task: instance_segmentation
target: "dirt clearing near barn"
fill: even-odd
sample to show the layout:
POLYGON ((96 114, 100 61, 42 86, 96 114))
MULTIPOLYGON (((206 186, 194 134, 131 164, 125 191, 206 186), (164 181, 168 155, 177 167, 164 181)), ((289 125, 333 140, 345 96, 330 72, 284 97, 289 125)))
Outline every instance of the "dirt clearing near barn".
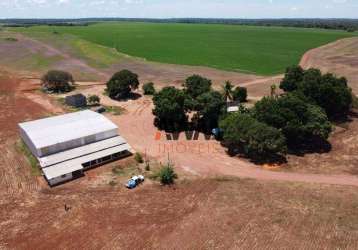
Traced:
POLYGON ((358 218, 356 213, 358 196, 357 188, 265 182, 241 179, 219 178, 215 179, 188 181, 180 183, 172 188, 166 188, 155 185, 129 192, 118 186, 114 187, 104 186, 93 188, 74 183, 51 190, 44 190, 33 196, 32 200, 25 201, 13 198, 1 201, 0 230, 7 233, 0 236, 0 246, 11 249, 27 249, 31 248, 42 249, 56 248, 77 249, 123 249, 129 248, 136 249, 187 249, 210 248, 264 248, 268 247, 296 249, 320 247, 330 249, 353 249, 358 247, 358 218), (65 211, 64 204, 70 209, 65 211))

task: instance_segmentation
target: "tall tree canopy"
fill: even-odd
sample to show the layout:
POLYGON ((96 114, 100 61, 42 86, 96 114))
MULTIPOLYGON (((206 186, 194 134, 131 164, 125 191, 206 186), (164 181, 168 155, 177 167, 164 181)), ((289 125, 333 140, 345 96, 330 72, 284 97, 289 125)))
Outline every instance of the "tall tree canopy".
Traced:
POLYGON ((235 101, 239 101, 241 103, 243 102, 247 102, 247 88, 238 86, 238 87, 235 88, 232 95, 233 96, 233 100, 235 101))
POLYGON ((107 83, 107 91, 109 95, 111 98, 120 99, 129 97, 131 93, 131 91, 137 89, 139 85, 138 76, 138 75, 128 70, 122 70, 122 71, 115 73, 107 83))
POLYGON ((318 105, 324 109, 330 119, 334 119, 337 117, 345 117, 348 113, 352 104, 352 94, 351 90, 348 86, 346 78, 343 77, 339 78, 330 73, 326 74, 322 74, 320 70, 312 68, 304 71, 301 67, 297 66, 298 67, 292 67, 287 69, 285 76, 280 86, 285 92, 299 92, 304 96, 312 103, 318 105))
POLYGON ((223 132, 223 139, 229 146, 229 151, 233 151, 235 149, 242 149, 246 155, 254 159, 269 159, 276 155, 284 155, 287 149, 284 135, 277 129, 260 122, 251 116, 247 114, 235 113, 231 113, 221 120, 219 125, 223 132))
POLYGON ((286 72, 284 78, 281 82, 279 87, 285 91, 293 91, 297 89, 298 88, 298 84, 302 81, 304 73, 304 71, 301 66, 291 66, 286 69, 286 72))
POLYGON ((211 90, 211 86, 212 84, 211 80, 205 78, 198 75, 193 75, 189 77, 188 77, 185 82, 183 86, 184 86, 184 89, 185 93, 195 99, 196 98, 200 95, 207 92, 211 90))
POLYGON ((187 119, 185 105, 185 101, 186 97, 183 91, 175 88, 176 87, 165 87, 160 91, 155 94, 153 98, 153 102, 155 107, 153 110, 153 114, 155 115, 155 124, 161 129, 168 131, 178 131, 184 127, 187 123, 187 119))
POLYGON ((266 97, 256 103, 253 112, 254 117, 259 121, 281 130, 287 138, 287 142, 291 145, 298 143, 303 143, 314 138, 327 139, 332 129, 331 125, 324 111, 320 107, 310 104, 293 94, 289 94, 278 98, 266 97))
POLYGON ((225 102, 223 97, 220 92, 216 91, 211 91, 198 96, 197 101, 198 102, 197 107, 198 112, 197 114, 199 121, 202 126, 207 132, 211 132, 212 128, 217 128, 219 118, 225 105, 225 102))

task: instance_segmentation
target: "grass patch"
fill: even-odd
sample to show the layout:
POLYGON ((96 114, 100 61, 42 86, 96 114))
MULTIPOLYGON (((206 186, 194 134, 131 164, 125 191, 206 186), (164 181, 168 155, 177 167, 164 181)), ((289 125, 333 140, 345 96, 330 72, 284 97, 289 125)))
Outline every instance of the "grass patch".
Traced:
POLYGON ((124 108, 116 106, 102 106, 107 110, 105 111, 114 115, 120 115, 124 114, 125 110, 124 108))
POLYGON ((119 61, 122 56, 115 50, 107 47, 101 46, 97 44, 92 43, 85 40, 79 39, 73 39, 70 43, 79 57, 84 58, 88 61, 90 65, 99 68, 105 68, 110 66, 114 64, 119 61))
POLYGON ((33 155, 29 149, 26 145, 21 139, 20 141, 16 142, 16 145, 15 145, 18 152, 22 153, 26 158, 31 167, 31 174, 34 176, 42 176, 41 171, 37 160, 33 155))
MULTIPOLYGON (((357 33, 348 33, 343 31, 280 27, 267 27, 232 25, 208 24, 185 24, 118 22, 105 22, 83 27, 65 27, 35 26, 28 28, 12 28, 13 31, 28 32, 42 32, 57 37, 51 33, 56 31, 62 34, 70 34, 92 43, 116 49, 122 53, 152 61, 175 64, 206 66, 226 70, 256 73, 262 75, 271 75, 283 72, 288 65, 298 64, 303 54, 310 49, 315 48, 342 38, 357 36, 357 33)), ((90 51, 89 59, 99 57, 100 64, 110 63, 113 57, 101 48, 97 48, 92 51, 92 45, 77 41, 74 45, 81 54, 90 51), (107 56, 100 55, 104 52, 107 56)))
POLYGON ((21 69, 34 70, 46 70, 49 68, 51 68, 54 63, 63 59, 61 56, 53 56, 47 57, 40 54, 31 54, 31 56, 29 57, 25 57, 21 59, 14 62, 14 65, 23 68, 21 69))
POLYGON ((115 176, 122 177, 128 177, 139 174, 140 170, 136 164, 132 163, 131 162, 128 166, 124 167, 120 165, 115 166, 112 168, 112 172, 115 176))
POLYGON ((118 183, 116 181, 112 180, 109 182, 109 185, 113 187, 117 185, 118 183))

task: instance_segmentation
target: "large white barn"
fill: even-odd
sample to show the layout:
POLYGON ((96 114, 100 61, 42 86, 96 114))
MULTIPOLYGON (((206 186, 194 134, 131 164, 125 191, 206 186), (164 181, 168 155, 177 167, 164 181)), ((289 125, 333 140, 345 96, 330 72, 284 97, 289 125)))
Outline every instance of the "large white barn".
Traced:
POLYGON ((104 116, 92 111, 88 110, 32 121, 19 124, 21 137, 32 153, 38 160, 44 175, 51 186, 64 182, 83 175, 84 170, 121 158, 130 154, 131 149, 126 140, 118 134, 118 127, 104 116))

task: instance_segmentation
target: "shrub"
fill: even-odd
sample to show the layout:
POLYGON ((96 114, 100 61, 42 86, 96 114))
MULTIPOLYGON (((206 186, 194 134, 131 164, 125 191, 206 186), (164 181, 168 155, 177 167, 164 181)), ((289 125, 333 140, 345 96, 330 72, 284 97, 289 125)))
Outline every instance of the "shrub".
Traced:
POLYGON ((236 101, 243 102, 247 102, 247 88, 243 87, 236 87, 234 90, 232 96, 233 94, 233 100, 236 101))
POLYGON ((143 163, 144 161, 142 155, 138 152, 134 154, 136 155, 134 157, 137 163, 143 163))
POLYGON ((161 184, 166 185, 170 185, 174 183, 175 179, 179 178, 178 177, 174 170, 174 169, 169 163, 166 165, 161 167, 161 168, 159 171, 158 176, 160 180, 161 184))
POLYGON ((142 88, 144 93, 144 95, 154 95, 156 91, 154 87, 154 83, 150 82, 149 82, 145 84, 144 84, 142 88))
POLYGON ((88 96, 87 100, 90 105, 98 105, 100 102, 100 97, 96 95, 92 95, 88 96))
POLYGON ((4 39, 7 41, 12 42, 16 42, 19 40, 16 38, 12 37, 8 37, 4 39))
POLYGON ((145 171, 150 171, 151 169, 149 162, 146 162, 145 169, 145 171))
POLYGON ((135 74, 128 70, 122 70, 122 71, 115 73, 107 83, 107 90, 109 97, 117 99, 128 98, 133 90, 137 89, 139 85, 138 76, 139 75, 135 74))
POLYGON ((42 87, 48 91, 61 92, 67 92, 72 90, 73 88, 74 81, 73 77, 70 73, 63 71, 55 70, 51 70, 46 73, 42 78, 42 87))

